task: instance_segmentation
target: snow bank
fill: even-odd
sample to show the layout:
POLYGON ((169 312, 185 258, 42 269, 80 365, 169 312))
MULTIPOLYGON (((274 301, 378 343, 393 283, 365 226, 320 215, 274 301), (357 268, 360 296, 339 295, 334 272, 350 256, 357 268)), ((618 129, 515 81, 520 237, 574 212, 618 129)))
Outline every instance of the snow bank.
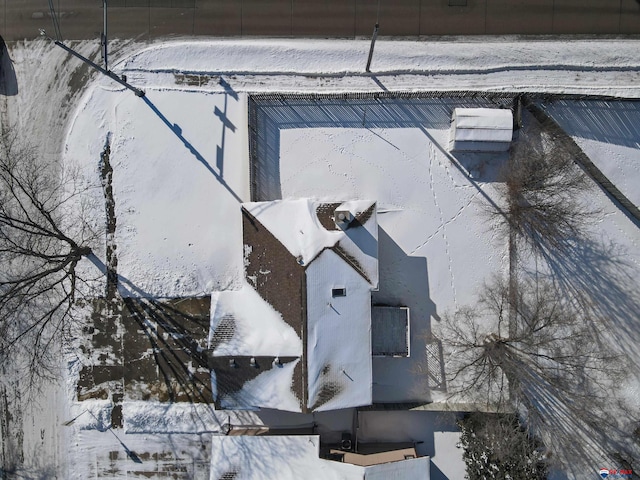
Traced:
POLYGON ((123 402, 124 432, 129 433, 224 433, 224 425, 227 421, 227 414, 223 412, 217 412, 212 405, 197 403, 162 403, 146 401, 142 402, 123 402))

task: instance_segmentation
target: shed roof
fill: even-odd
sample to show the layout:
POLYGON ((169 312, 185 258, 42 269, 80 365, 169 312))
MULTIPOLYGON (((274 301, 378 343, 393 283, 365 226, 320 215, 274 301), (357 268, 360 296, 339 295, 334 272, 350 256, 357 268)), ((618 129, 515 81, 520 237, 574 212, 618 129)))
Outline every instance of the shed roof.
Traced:
POLYGON ((462 151, 502 151, 508 149, 512 139, 513 129, 513 115, 511 110, 494 108, 455 108, 452 117, 450 149, 462 151))

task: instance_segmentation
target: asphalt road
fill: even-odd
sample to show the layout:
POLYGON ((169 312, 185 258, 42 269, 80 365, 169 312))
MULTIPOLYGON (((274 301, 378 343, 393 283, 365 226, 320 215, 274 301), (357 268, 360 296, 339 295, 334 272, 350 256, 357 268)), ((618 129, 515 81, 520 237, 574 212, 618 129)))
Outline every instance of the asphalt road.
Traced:
MULTIPOLYGON (((109 0, 109 38, 150 38, 169 35, 352 37, 370 36, 377 19, 380 24, 380 35, 417 37, 429 35, 488 34, 640 34, 640 0, 109 0)), ((8 41, 37 37, 39 27, 53 31, 47 0, 0 0, 0 35, 8 41)), ((98 38, 103 26, 102 0, 53 0, 60 22, 63 38, 67 40, 98 38)))

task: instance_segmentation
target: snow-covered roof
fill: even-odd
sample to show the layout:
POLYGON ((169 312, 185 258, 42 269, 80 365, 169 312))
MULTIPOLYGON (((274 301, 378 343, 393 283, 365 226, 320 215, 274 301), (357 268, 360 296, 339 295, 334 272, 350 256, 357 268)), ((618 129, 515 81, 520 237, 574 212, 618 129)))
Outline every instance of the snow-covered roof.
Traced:
POLYGON ((370 285, 333 250, 325 250, 306 269, 307 285, 307 334, 308 408, 315 411, 339 409, 372 404, 371 313, 371 300, 370 285), (340 295, 334 295, 334 289, 340 290, 340 295))
POLYGON ((282 316, 249 285, 245 284, 241 290, 217 292, 212 293, 209 344, 212 390, 216 405, 229 409, 259 407, 297 411, 301 411, 300 399, 302 392, 294 390, 294 371, 303 353, 302 340, 296 331, 283 320, 282 316))
POLYGON ((360 466, 319 458, 320 446, 320 437, 313 435, 297 435, 295 436, 212 436, 210 479, 232 478, 236 480, 269 480, 275 478, 282 480, 305 478, 307 480, 351 480, 401 478, 405 480, 429 480, 430 457, 422 457, 395 462, 369 466, 360 466))
POLYGON ((311 263, 325 248, 336 248, 343 252, 345 257, 351 260, 373 287, 377 287, 378 277, 377 221, 374 201, 359 200, 330 204, 309 199, 288 199, 278 201, 245 203, 241 206, 264 226, 298 261, 303 267, 311 263), (327 221, 334 209, 349 210, 356 220, 349 229, 343 230, 327 221))
POLYGON ((214 356, 298 356, 302 355, 302 340, 290 325, 285 322, 280 314, 249 285, 245 284, 241 290, 231 291, 213 292, 211 299, 211 319, 209 339, 209 348, 214 356))
POLYGON ((512 139, 513 125, 513 116, 511 110, 494 108, 454 108, 452 119, 450 149, 457 151, 504 151, 508 149, 512 139))

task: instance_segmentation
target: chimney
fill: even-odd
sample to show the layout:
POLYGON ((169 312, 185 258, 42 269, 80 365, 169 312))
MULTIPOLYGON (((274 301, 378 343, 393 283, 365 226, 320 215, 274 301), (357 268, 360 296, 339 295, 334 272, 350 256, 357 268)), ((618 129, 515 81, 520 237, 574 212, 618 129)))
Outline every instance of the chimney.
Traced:
POLYGON ((354 218, 353 214, 346 208, 340 205, 334 212, 334 221, 336 226, 341 229, 344 230, 348 229, 350 225, 354 218))

